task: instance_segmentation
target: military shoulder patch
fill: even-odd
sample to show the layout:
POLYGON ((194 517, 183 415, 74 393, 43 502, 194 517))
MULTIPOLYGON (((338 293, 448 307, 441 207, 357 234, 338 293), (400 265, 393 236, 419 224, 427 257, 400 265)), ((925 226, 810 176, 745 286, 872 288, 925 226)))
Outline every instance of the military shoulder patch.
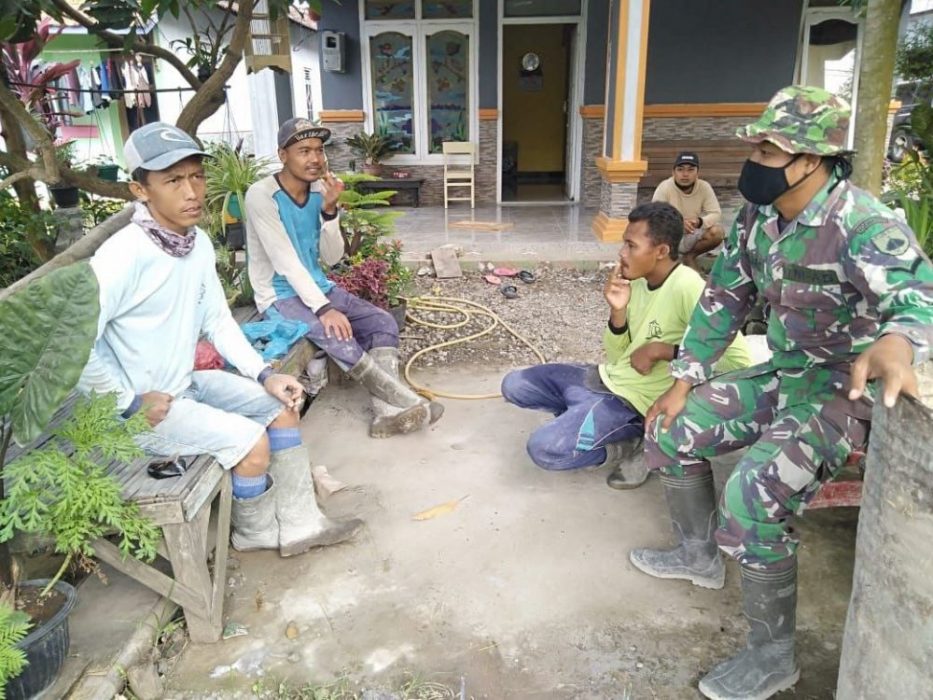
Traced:
POLYGON ((878 251, 885 255, 897 257, 903 255, 910 247, 910 241, 907 235, 903 231, 896 227, 892 227, 884 230, 872 237, 872 242, 878 251))

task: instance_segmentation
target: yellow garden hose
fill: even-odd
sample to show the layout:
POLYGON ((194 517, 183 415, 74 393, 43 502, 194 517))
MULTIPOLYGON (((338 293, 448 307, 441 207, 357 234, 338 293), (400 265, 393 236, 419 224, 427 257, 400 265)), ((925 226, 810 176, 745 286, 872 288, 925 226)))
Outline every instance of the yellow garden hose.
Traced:
POLYGON ((412 366, 419 358, 427 353, 462 343, 470 342, 488 334, 501 325, 505 330, 530 349, 543 364, 546 360, 542 353, 529 341, 518 333, 489 308, 467 299, 436 296, 415 297, 407 299, 407 318, 410 323, 431 328, 453 331, 468 325, 474 316, 490 318, 492 323, 482 330, 466 336, 456 338, 426 347, 413 354, 406 364, 404 370, 404 377, 416 392, 430 399, 436 397, 469 400, 491 399, 500 398, 500 393, 472 395, 458 394, 429 388, 412 380, 410 372, 412 366), (415 311, 450 313, 462 316, 461 320, 446 324, 430 322, 415 315, 415 311))

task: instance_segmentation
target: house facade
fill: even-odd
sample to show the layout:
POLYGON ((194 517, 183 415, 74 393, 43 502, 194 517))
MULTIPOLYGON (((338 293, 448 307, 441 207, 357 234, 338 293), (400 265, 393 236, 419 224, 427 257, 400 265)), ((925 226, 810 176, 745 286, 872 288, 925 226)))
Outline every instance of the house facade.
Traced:
MULTIPOLYGON (((118 89, 126 87, 126 81, 141 75, 149 91, 141 102, 137 94, 128 96, 115 91, 108 99, 96 101, 86 93, 69 93, 68 101, 76 113, 60 131, 60 137, 73 140, 76 163, 108 160, 123 166, 122 144, 133 130, 145 123, 158 120, 174 123, 194 92, 172 65, 158 59, 104 47, 81 26, 68 25, 47 46, 40 57, 47 62, 66 62, 81 60, 77 70, 81 76, 98 76, 104 71, 119 75, 118 89)), ((275 153, 275 128, 280 115, 315 118, 322 105, 319 63, 319 37, 314 20, 296 13, 288 22, 291 74, 274 74, 268 69, 249 74, 245 60, 239 63, 227 85, 225 104, 200 125, 197 136, 206 142, 222 140, 234 145, 242 139, 246 151, 269 156, 275 153), (277 109, 270 110, 270 104, 276 103, 277 109)), ((189 22, 169 15, 149 28, 159 45, 186 59, 185 39, 193 36, 189 22)), ((220 23, 222 10, 212 9, 210 18, 216 26, 220 23)), ((196 20, 206 24, 205 16, 196 15, 196 20)), ((97 87, 92 77, 89 88, 97 87)))
MULTIPOLYGON (((855 95, 864 21, 834 0, 340 0, 325 0, 319 29, 339 33, 346 51, 341 70, 322 70, 322 121, 336 133, 330 156, 334 169, 346 168, 354 158, 341 141, 359 130, 387 133, 401 145, 387 167, 424 178, 422 202, 442 202, 442 141, 471 141, 478 145, 476 168, 478 200, 487 202, 538 201, 573 202, 599 208, 595 233, 606 241, 621 237, 627 213, 639 199, 650 195, 651 172, 670 170, 670 163, 650 161, 646 153, 663 153, 681 144, 701 145, 733 139, 736 128, 757 116, 776 89, 796 81, 819 85, 843 94, 855 95)), ((734 182, 720 196, 735 199, 734 182)))

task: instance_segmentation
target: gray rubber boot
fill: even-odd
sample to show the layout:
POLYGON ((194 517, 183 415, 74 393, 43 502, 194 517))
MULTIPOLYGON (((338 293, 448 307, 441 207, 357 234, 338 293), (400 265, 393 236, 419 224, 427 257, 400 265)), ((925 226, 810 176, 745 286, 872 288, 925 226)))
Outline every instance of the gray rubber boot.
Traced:
POLYGON ((721 589, 724 585, 725 567, 713 536, 717 526, 717 512, 712 472, 701 475, 679 479, 661 475, 661 481, 664 486, 673 528, 678 539, 678 545, 670 550, 638 549, 630 551, 630 560, 636 568, 654 577, 666 579, 683 579, 703 588, 721 589))
POLYGON ((428 402, 413 391, 399 378, 399 350, 393 347, 380 347, 371 349, 349 372, 350 376, 361 381, 371 393, 374 417, 370 430, 371 437, 382 438, 414 432, 436 422, 443 413, 443 406, 436 402, 428 402))
POLYGON ((800 670, 795 658, 795 618, 797 598, 797 571, 795 562, 791 569, 777 570, 741 568, 744 612, 750 627, 746 648, 737 655, 718 665, 699 682, 699 690, 710 700, 763 700, 791 687, 799 680, 800 670))
POLYGON ((607 483, 611 488, 624 490, 637 488, 648 479, 648 470, 645 462, 643 448, 643 438, 640 437, 634 440, 606 445, 607 457, 604 464, 615 465, 612 471, 607 478, 607 483))
POLYGON ((279 545, 279 527, 276 519, 275 496, 275 483, 270 477, 268 489, 261 495, 247 499, 233 498, 231 513, 231 522, 232 528, 231 543, 234 549, 240 552, 246 552, 264 549, 277 549, 279 545))
POLYGON ((321 512, 316 500, 308 452, 304 445, 273 452, 269 470, 278 487, 275 500, 275 515, 278 522, 278 545, 281 556, 286 557, 303 553, 312 548, 340 543, 352 537, 363 524, 361 520, 335 521, 328 518, 321 512))

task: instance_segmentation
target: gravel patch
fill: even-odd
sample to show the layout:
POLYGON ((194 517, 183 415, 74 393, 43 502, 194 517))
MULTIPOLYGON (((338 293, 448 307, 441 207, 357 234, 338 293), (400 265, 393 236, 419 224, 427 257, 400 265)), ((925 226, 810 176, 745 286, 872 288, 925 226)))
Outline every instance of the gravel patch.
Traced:
MULTIPOLYGON (((431 295, 465 299, 487 307, 540 350, 548 362, 599 362, 602 356, 601 339, 609 313, 602 292, 608 269, 584 271, 541 265, 533 270, 537 278, 537 282, 525 284, 518 280, 505 280, 515 285, 520 298, 508 299, 501 294, 498 287, 485 281, 482 272, 465 269, 463 278, 442 280, 429 276, 415 278, 412 297, 431 295)), ((534 353, 500 326, 487 335, 472 341, 428 353, 418 360, 417 366, 432 366, 453 363, 522 366, 537 363, 534 353)), ((409 322, 402 332, 401 351, 406 358, 423 348, 459 337, 464 337, 488 327, 492 321, 488 316, 474 315, 467 326, 454 330, 435 329, 409 322)), ((447 324, 463 320, 459 314, 418 311, 409 310, 415 316, 434 323, 447 324)))

